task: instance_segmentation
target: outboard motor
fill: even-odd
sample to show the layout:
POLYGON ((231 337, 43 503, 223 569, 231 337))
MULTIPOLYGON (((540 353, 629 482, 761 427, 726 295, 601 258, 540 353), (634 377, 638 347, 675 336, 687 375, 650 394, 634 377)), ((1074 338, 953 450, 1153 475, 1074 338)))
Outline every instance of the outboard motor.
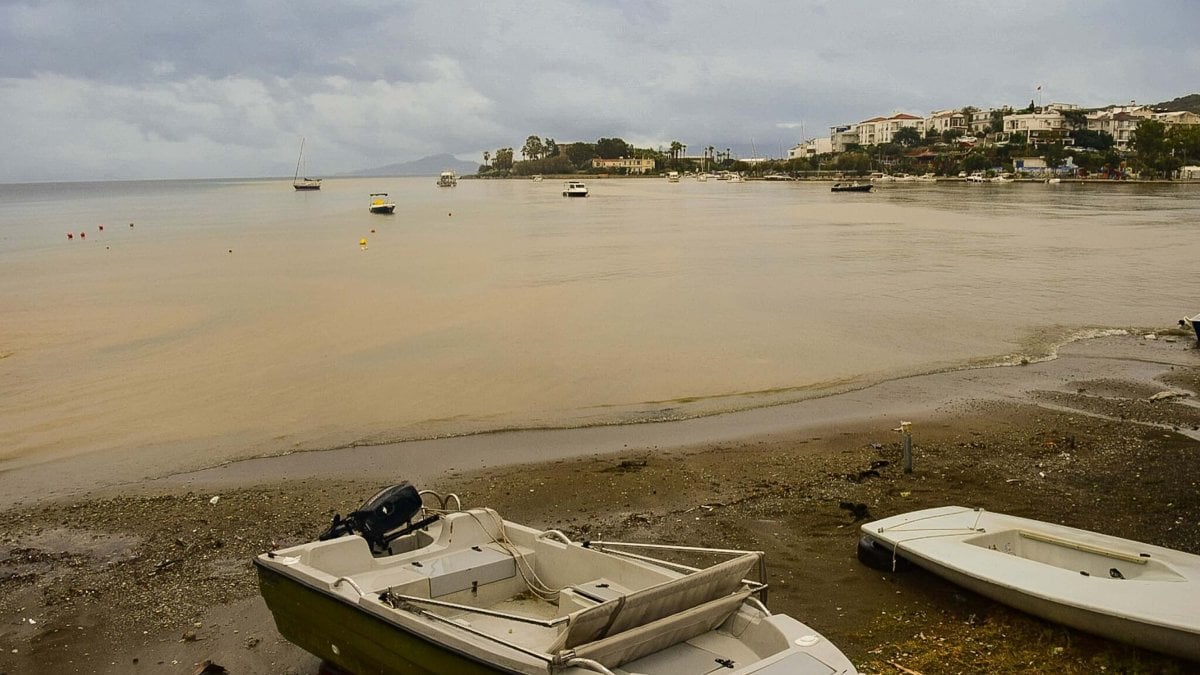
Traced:
POLYGON ((398 537, 426 526, 436 520, 437 516, 430 516, 413 525, 412 520, 422 510, 422 499, 417 489, 406 480, 398 484, 384 488, 368 499, 364 504, 344 518, 337 514, 329 528, 318 537, 323 541, 350 534, 360 535, 369 543, 374 553, 385 553, 390 542, 398 537))

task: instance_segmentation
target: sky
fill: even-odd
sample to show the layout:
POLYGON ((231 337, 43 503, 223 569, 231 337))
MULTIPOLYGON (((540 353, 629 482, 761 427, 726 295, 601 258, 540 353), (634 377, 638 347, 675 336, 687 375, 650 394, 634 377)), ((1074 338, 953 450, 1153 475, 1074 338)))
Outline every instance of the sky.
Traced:
POLYGON ((739 157, 780 156, 803 139, 829 134, 829 127, 902 111, 922 115, 938 109, 1061 102, 1093 107, 1132 102, 1155 103, 1200 91, 1200 3, 1192 0, 968 1, 641 0, 392 2, 381 0, 0 0, 0 182, 292 176, 303 137, 308 174, 328 176, 446 153, 474 162, 501 147, 520 149, 530 134, 564 143, 617 136, 638 147, 665 148, 677 140, 696 156, 709 145, 739 157))

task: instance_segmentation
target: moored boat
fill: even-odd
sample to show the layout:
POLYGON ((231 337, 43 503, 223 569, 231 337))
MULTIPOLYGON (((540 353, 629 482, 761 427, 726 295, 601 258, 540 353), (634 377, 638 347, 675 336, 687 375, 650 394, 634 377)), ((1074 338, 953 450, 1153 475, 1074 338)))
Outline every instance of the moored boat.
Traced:
POLYGON ((355 673, 478 673, 658 675, 717 672, 733 675, 788 673, 852 674, 857 671, 836 646, 803 623, 765 609, 765 564, 762 553, 604 542, 577 543, 555 530, 542 531, 503 520, 492 508, 462 509, 456 495, 443 496, 402 483, 382 490, 344 520, 339 517, 318 540, 256 556, 261 592, 282 636, 336 667, 355 673), (663 548, 695 554, 730 556, 722 562, 698 569, 637 553, 663 548))
POLYGON ((294 190, 303 191, 319 190, 321 186, 321 178, 300 177, 303 164, 303 158, 305 139, 302 137, 302 142, 298 157, 293 183, 294 190))
POLYGON ((945 506, 897 515, 862 525, 858 558, 876 568, 895 569, 906 563, 914 564, 977 593, 1042 618, 1114 640, 1200 662, 1200 556, 1130 540, 1046 522, 957 506, 945 506))
POLYGON ((569 181, 564 183, 563 194, 564 197, 588 197, 588 190, 585 184, 579 181, 569 181))
POLYGON ((440 187, 453 187, 457 185, 457 175, 452 171, 445 171, 440 174, 436 184, 440 187))
POLYGON ((831 192, 869 192, 873 191, 873 186, 868 183, 843 183, 839 182, 834 184, 831 188, 831 192))
POLYGON ((394 212, 396 205, 388 197, 387 193, 372 193, 369 209, 372 213, 390 214, 394 212))

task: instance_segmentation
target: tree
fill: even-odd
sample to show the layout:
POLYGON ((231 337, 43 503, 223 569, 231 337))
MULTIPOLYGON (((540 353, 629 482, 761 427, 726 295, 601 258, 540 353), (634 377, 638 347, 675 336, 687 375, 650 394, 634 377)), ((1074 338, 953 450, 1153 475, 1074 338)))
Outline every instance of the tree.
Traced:
POLYGON ((911 147, 920 144, 921 140, 920 132, 914 127, 906 126, 896 131, 893 135, 893 142, 906 147, 911 147))
POLYGON ((1085 112, 1081 110, 1065 110, 1060 113, 1070 129, 1079 129, 1086 128, 1087 124, 1087 117, 1085 112))
POLYGON ((673 141, 670 143, 669 154, 672 159, 678 159, 684 146, 678 141, 673 141))
POLYGON ((544 156, 548 158, 556 156, 559 154, 559 148, 555 140, 551 138, 547 138, 544 142, 544 156))
POLYGON ((951 128, 942 132, 941 137, 944 142, 951 143, 964 135, 964 131, 960 128, 951 128))
POLYGON ((513 149, 509 147, 497 149, 494 154, 493 168, 497 170, 511 170, 513 163, 513 149))
POLYGON ((1175 159, 1171 154, 1171 148, 1167 140, 1166 127, 1162 122, 1146 118, 1139 123, 1133 135, 1131 146, 1136 152, 1136 163, 1140 171, 1147 171, 1156 175, 1167 174, 1177 167, 1175 159))
POLYGON ((537 159, 541 158, 544 152, 544 148, 541 140, 538 136, 532 135, 527 138, 521 152, 522 156, 528 159, 537 159))
POLYGON ((999 133, 1003 131, 1003 117, 1009 111, 1005 109, 996 109, 991 111, 989 125, 987 129, 988 133, 999 133))
POLYGON ((1200 158, 1200 126, 1190 125, 1172 125, 1167 132, 1167 139, 1172 147, 1174 153, 1184 165, 1191 164, 1200 158))
POLYGON ((614 159, 629 156, 629 145, 623 140, 619 138, 600 138, 595 145, 595 152, 601 159, 614 159))
POLYGON ((573 143, 566 146, 565 153, 568 158, 577 169, 588 167, 592 158, 598 157, 594 146, 586 143, 573 143))
POLYGON ((483 155, 484 163, 485 166, 489 165, 489 162, 491 157, 491 153, 487 151, 484 151, 483 155))
POLYGON ((1111 135, 1103 131, 1096 131, 1085 129, 1074 129, 1070 134, 1076 147, 1093 149, 1103 151, 1109 150, 1114 146, 1114 141, 1111 135))

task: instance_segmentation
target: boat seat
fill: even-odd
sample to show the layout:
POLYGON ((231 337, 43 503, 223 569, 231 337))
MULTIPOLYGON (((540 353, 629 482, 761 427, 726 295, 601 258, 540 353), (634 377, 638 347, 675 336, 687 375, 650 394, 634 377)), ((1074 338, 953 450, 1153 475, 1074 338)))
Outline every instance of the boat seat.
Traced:
POLYGON ((659 651, 672 645, 679 644, 716 628, 735 612, 752 593, 748 588, 740 592, 718 598, 648 623, 635 626, 605 638, 580 645, 557 653, 556 660, 562 664, 574 658, 591 659, 610 669, 659 651))
POLYGON ((679 614, 717 600, 725 600, 741 588, 751 569, 759 565, 762 553, 752 552, 700 571, 611 599, 594 606, 571 613, 565 628, 548 651, 554 653, 596 641, 679 614))

